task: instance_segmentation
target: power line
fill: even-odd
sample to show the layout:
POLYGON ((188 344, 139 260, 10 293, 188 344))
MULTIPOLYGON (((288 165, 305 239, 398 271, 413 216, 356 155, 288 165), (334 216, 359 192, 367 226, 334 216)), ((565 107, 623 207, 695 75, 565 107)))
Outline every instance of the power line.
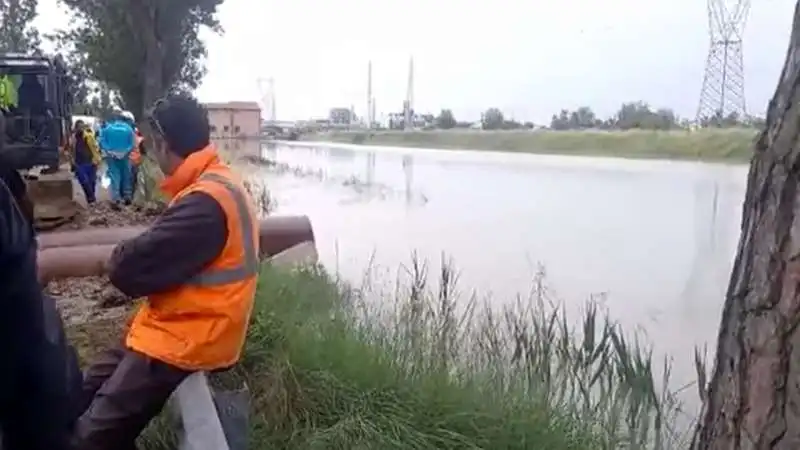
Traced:
POLYGON ((750 7, 750 0, 707 0, 710 43, 697 113, 697 121, 701 122, 714 117, 721 119, 729 116, 746 117, 745 85, 742 37, 750 7))

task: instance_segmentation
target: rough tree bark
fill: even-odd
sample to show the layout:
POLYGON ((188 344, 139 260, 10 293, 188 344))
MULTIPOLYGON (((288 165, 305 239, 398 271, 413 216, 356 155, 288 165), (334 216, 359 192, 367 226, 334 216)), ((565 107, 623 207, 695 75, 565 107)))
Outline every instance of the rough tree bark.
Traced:
POLYGON ((704 400, 704 407, 692 445, 693 450, 733 450, 768 449, 787 450, 800 448, 800 287, 800 143, 800 2, 797 3, 785 65, 777 89, 768 109, 766 127, 757 141, 750 169, 744 205, 739 246, 726 297, 719 333, 715 366, 704 400))
POLYGON ((160 98, 164 95, 163 76, 163 67, 164 49, 159 34, 159 26, 160 22, 158 0, 130 0, 130 17, 135 28, 139 31, 138 36, 145 50, 146 57, 141 67, 144 83, 140 104, 130 105, 136 117, 144 117, 144 113, 160 98))

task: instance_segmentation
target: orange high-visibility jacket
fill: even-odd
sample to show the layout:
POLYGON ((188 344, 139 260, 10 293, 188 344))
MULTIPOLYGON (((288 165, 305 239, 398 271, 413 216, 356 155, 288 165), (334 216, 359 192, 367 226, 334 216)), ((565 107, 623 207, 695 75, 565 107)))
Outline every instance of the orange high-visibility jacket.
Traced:
POLYGON ((215 150, 210 147, 188 157, 171 176, 165 179, 162 188, 172 199, 170 206, 191 192, 204 192, 218 201, 227 217, 228 237, 224 249, 215 261, 184 285, 172 291, 152 296, 140 307, 131 324, 125 343, 131 349, 180 368, 194 371, 227 368, 236 363, 240 358, 253 305, 259 267, 259 228, 255 206, 242 183, 219 158, 215 150))
POLYGON ((130 154, 130 159, 132 163, 137 166, 141 163, 142 156, 140 151, 141 145, 144 139, 138 129, 136 129, 135 144, 133 149, 130 154))

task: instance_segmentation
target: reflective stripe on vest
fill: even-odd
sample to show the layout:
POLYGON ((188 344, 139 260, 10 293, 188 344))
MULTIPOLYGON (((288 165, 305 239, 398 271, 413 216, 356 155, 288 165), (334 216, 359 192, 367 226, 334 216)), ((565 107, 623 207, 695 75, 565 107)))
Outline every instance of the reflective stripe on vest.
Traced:
POLYGON ((235 203, 241 226, 241 235, 243 240, 244 260, 242 264, 233 268, 215 269, 211 268, 192 277, 186 284, 192 286, 212 286, 228 284, 245 280, 257 274, 259 269, 259 258, 254 244, 258 230, 254 229, 253 222, 250 217, 250 211, 246 198, 239 187, 226 178, 216 174, 208 173, 203 175, 198 179, 219 183, 230 193, 235 203))

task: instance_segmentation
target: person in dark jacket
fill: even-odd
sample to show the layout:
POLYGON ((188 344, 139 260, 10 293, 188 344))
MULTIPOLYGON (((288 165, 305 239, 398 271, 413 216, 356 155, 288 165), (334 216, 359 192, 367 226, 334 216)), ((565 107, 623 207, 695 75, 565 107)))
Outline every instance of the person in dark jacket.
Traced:
POLYGON ((32 206, 26 194, 26 185, 20 174, 0 156, 0 287, 3 312, 0 316, 0 341, 4 347, 2 353, 3 364, 0 370, 0 430, 3 450, 69 450, 70 423, 72 419, 70 389, 67 375, 68 359, 63 334, 63 325, 57 313, 53 299, 44 295, 37 274, 37 244, 32 222, 32 206))
POLYGON ((94 204, 96 200, 97 174, 98 166, 101 161, 101 157, 98 146, 93 133, 82 120, 78 120, 74 127, 72 140, 74 171, 76 177, 84 193, 88 205, 94 204))
POLYGON ((72 155, 73 169, 86 199, 86 203, 91 204, 95 203, 97 197, 95 194, 97 190, 97 167, 102 159, 94 134, 81 119, 75 123, 75 128, 72 133, 72 155))

